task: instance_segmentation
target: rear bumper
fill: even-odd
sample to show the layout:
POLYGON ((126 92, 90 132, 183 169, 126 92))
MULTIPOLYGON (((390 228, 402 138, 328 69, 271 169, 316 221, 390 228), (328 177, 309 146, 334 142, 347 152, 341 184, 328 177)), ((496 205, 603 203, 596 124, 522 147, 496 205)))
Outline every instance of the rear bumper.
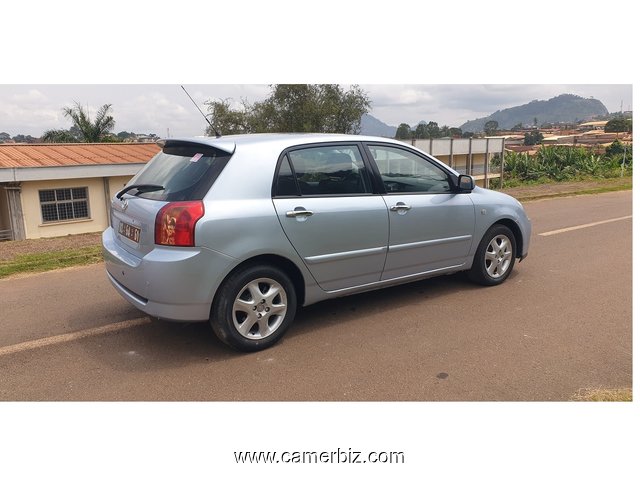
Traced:
POLYGON ((103 251, 108 278, 118 293, 138 309, 151 316, 169 320, 182 321, 204 321, 209 319, 211 306, 215 293, 221 282, 236 263, 234 258, 203 248, 157 247, 141 258, 134 256, 118 244, 113 229, 109 227, 103 234, 103 251))

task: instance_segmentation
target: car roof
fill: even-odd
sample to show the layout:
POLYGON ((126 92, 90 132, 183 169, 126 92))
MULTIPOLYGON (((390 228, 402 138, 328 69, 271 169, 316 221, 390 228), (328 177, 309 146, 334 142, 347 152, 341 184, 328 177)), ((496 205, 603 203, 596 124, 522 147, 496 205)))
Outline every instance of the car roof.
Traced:
POLYGON ((199 136, 195 137, 185 137, 165 139, 160 142, 175 142, 182 141, 199 143, 212 146, 229 153, 234 153, 236 147, 247 145, 269 144, 275 148, 284 149, 291 146, 327 142, 384 142, 407 146, 406 143, 397 141, 389 138, 348 134, 297 133, 257 133, 255 134, 229 135, 218 137, 199 136))

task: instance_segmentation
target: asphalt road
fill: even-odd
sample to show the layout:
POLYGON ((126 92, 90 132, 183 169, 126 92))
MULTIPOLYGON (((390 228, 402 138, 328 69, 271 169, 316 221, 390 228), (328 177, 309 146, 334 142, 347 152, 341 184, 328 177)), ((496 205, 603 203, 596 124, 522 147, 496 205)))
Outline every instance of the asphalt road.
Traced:
POLYGON ((510 279, 500 287, 482 288, 468 283, 463 275, 443 277, 317 304, 302 310, 284 339, 272 349, 254 354, 238 354, 219 343, 206 324, 177 324, 148 319, 118 296, 107 282, 102 264, 0 280, 0 400, 491 400, 567 400, 581 388, 632 386, 632 219, 632 195, 629 191, 531 202, 525 205, 534 226, 529 258, 516 266, 510 279), (595 223, 585 228, 562 230, 595 223))

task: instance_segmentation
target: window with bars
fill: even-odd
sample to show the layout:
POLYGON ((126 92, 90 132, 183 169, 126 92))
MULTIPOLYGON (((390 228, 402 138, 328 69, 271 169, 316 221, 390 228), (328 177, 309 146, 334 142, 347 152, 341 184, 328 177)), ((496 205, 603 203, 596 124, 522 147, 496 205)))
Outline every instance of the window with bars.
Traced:
POLYGON ((88 187, 79 187, 75 188, 64 188, 58 189, 40 190, 39 194, 43 223, 55 222, 89 218, 88 191, 88 187))

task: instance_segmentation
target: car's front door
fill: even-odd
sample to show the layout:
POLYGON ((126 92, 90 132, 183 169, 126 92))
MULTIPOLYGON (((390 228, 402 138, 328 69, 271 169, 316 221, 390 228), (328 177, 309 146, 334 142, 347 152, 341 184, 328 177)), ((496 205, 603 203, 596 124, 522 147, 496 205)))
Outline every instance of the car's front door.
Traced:
POLYGON ((445 171, 434 162, 405 148, 381 144, 369 144, 367 148, 379 171, 387 193, 383 197, 389 211, 390 227, 388 253, 382 279, 385 280, 430 272, 442 272, 459 267, 469 255, 475 226, 474 208, 469 195, 455 192, 445 171))
POLYGON ((320 286, 328 292, 379 281, 384 265, 388 242, 388 227, 389 217, 386 204, 380 195, 373 194, 371 178, 365 167, 362 153, 356 144, 331 144, 319 146, 309 146, 288 151, 281 159, 274 194, 273 202, 284 232, 320 286))

